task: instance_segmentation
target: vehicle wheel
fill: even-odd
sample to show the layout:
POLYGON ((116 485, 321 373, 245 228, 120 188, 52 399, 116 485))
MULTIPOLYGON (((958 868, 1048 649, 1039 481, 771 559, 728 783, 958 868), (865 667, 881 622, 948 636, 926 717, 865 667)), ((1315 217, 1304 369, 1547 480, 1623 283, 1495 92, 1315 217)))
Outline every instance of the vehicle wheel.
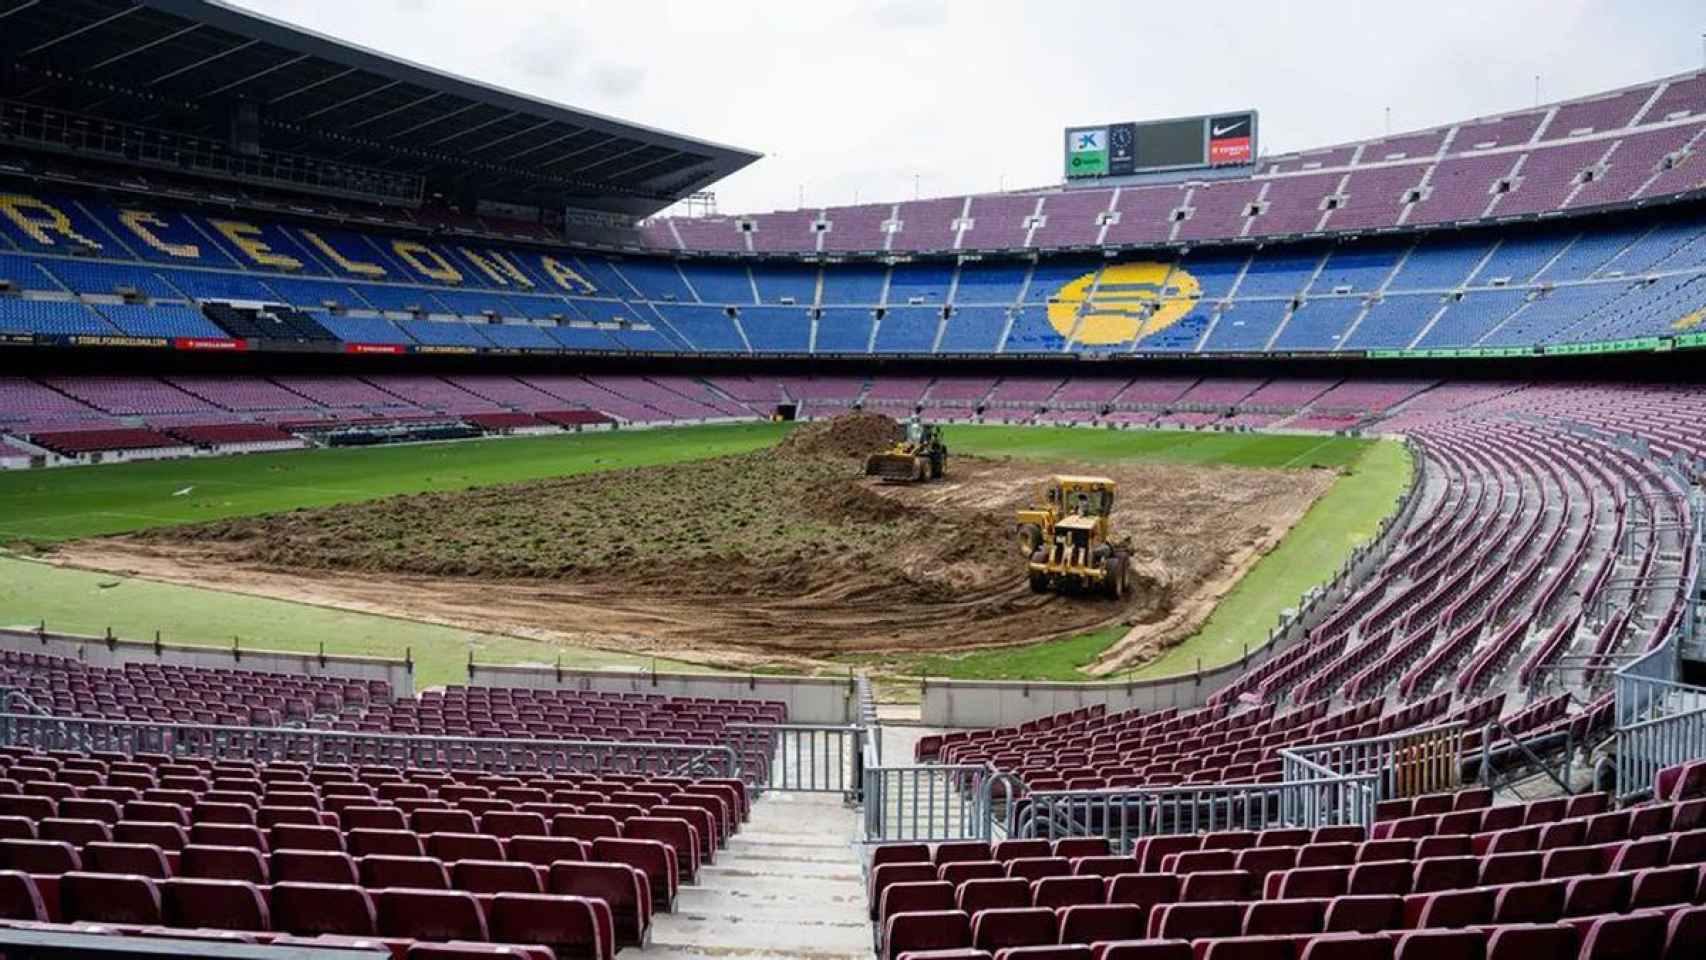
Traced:
POLYGON ((1128 564, 1126 558, 1121 555, 1115 554, 1103 562, 1104 576, 1104 590, 1110 598, 1117 600, 1124 599, 1127 589, 1128 564))
POLYGON ((1042 532, 1037 524, 1019 524, 1018 535, 1021 552, 1028 556, 1034 553, 1041 548, 1042 532))
POLYGON ((942 479, 945 474, 945 464, 944 457, 939 455, 932 457, 930 463, 931 479, 936 480, 942 479))
POLYGON ((1040 594, 1048 592, 1048 585, 1047 576, 1044 574, 1033 572, 1029 574, 1029 584, 1030 588, 1033 593, 1040 594))
POLYGON ((914 479, 919 482, 923 482, 927 480, 929 475, 929 461, 924 459, 920 459, 915 462, 914 469, 914 479))

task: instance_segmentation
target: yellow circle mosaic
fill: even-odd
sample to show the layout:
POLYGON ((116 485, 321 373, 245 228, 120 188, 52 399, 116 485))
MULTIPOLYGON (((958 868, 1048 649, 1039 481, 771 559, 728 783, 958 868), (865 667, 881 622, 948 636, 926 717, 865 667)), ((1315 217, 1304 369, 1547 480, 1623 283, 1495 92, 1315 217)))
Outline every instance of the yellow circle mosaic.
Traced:
POLYGON ((1199 281, 1187 271, 1167 263, 1136 262, 1105 266, 1098 284, 1093 270, 1063 285, 1050 300, 1048 311, 1049 324, 1064 337, 1072 337, 1075 329, 1077 343, 1100 345, 1124 343, 1165 330, 1188 314, 1202 292, 1199 281))

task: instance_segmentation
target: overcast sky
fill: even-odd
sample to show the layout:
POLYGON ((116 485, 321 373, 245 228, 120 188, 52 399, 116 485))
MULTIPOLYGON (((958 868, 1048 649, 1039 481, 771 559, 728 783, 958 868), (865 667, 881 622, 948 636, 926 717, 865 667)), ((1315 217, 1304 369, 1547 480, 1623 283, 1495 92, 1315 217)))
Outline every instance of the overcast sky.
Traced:
POLYGON ((378 50, 562 103, 761 152, 767 157, 714 187, 725 213, 791 208, 854 202, 990 191, 1059 182, 1062 127, 1250 108, 1260 110, 1263 153, 1278 153, 1382 134, 1387 106, 1395 132, 1533 106, 1537 73, 1544 101, 1577 96, 1702 66, 1706 7, 1700 0, 1404 0, 1214 0, 1163 4, 1145 0, 329 0, 233 0, 242 6, 378 50))

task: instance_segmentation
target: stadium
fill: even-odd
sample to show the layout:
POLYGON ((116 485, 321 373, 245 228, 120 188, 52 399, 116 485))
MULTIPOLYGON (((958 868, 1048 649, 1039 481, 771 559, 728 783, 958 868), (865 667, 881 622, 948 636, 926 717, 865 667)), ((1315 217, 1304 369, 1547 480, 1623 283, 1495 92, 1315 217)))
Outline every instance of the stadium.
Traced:
POLYGON ((1678 960, 1706 955, 1706 667, 1698 628, 1706 447, 1706 72, 1653 69, 1610 87, 1505 111, 1281 153, 1286 113, 1263 106, 1059 129, 1060 178, 1037 188, 913 195, 722 214, 712 194, 787 158, 564 105, 213 0, 0 0, 0 957, 587 960, 621 957, 978 960, 1678 960))

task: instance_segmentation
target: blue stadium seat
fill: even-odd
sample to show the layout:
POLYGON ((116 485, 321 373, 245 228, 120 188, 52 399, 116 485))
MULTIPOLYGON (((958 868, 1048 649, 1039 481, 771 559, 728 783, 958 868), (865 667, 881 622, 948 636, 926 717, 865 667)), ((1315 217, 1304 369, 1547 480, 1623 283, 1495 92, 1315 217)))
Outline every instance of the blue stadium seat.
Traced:
POLYGON ((940 353, 968 353, 991 354, 996 352, 1008 321, 1008 308, 993 306, 957 306, 946 323, 939 347, 940 353))
MULTIPOLYGON (((760 301, 767 304, 780 304, 789 298, 797 305, 811 305, 816 301, 819 269, 811 266, 779 264, 762 264, 751 267, 752 282, 757 288, 760 301)), ((868 302, 831 298, 827 285, 822 303, 875 302, 876 294, 880 288, 880 280, 878 286, 872 289, 868 302)), ((826 281, 831 272, 839 274, 839 270, 825 272, 826 281)), ((743 303, 749 301, 742 300, 733 302, 743 303)))
MULTIPOLYGON (((823 270, 821 301, 822 305, 878 305, 883 293, 887 268, 860 264, 854 264, 823 270)), ((774 302, 767 295, 766 302, 774 302)), ((799 301, 805 303, 810 299, 799 301)))
POLYGON ((738 264, 704 263, 682 263, 679 270, 702 303, 733 305, 754 303, 753 281, 746 266, 738 264))
MULTIPOLYGON (((1204 346, 1206 352, 1250 352, 1262 350, 1267 342, 1284 318, 1290 301, 1276 300, 1239 300, 1223 312, 1204 346)), ((1297 273, 1291 272, 1286 275, 1297 278, 1297 273)))
POLYGON ((405 333, 390 321, 382 317, 370 317, 340 316, 329 314, 315 314, 316 318, 332 333, 344 342, 406 345, 414 343, 405 333))
POLYGON ((153 269, 129 264, 90 260, 53 258, 44 258, 38 262, 38 267, 62 281, 65 287, 82 294, 114 295, 122 288, 130 288, 150 298, 161 299, 175 299, 183 296, 162 279, 153 269))
POLYGON ((490 347, 492 342, 481 335, 475 325, 460 321, 406 320, 399 323, 402 330, 421 344, 445 346, 490 347))
POLYGON ((691 290, 686 286, 673 261, 651 261, 640 259, 617 261, 612 266, 642 298, 648 300, 687 303, 696 302, 691 290))
POLYGON ((0 296, 0 332, 57 335, 84 334, 113 335, 121 332, 104 320, 93 310, 79 302, 31 300, 0 296))
POLYGON ((698 350, 716 352, 746 352, 747 346, 722 307, 682 305, 657 305, 656 308, 666 321, 698 350))
POLYGON ((941 307, 892 307, 887 308, 878 327, 874 348, 876 353, 928 353, 933 349, 938 331, 942 324, 941 307))
POLYGON ((559 345, 540 327, 532 324, 510 323, 486 324, 479 328, 481 333, 499 347, 515 349, 556 349, 559 345))
POLYGON ((1360 297, 1326 297, 1308 300, 1295 311, 1274 343, 1274 350, 1323 351, 1337 349, 1341 340, 1364 309, 1364 300, 1360 297))
POLYGON ((111 322, 128 335, 150 337, 174 337, 226 339, 229 335, 203 316, 198 309, 174 305, 101 304, 96 309, 111 322))
MULTIPOLYGON (((873 311, 869 308, 824 308, 818 320, 815 347, 816 353, 865 353, 869 350, 874 319, 873 311)), ((749 328, 749 338, 753 334, 749 328)))
POLYGON ((753 306, 740 308, 739 322, 755 353, 774 352, 806 353, 810 345, 810 318, 803 307, 777 307, 753 306))
POLYGON ((892 269, 887 300, 887 304, 901 306, 911 304, 915 298, 922 304, 943 304, 947 302, 954 271, 952 266, 937 264, 899 264, 892 269))

